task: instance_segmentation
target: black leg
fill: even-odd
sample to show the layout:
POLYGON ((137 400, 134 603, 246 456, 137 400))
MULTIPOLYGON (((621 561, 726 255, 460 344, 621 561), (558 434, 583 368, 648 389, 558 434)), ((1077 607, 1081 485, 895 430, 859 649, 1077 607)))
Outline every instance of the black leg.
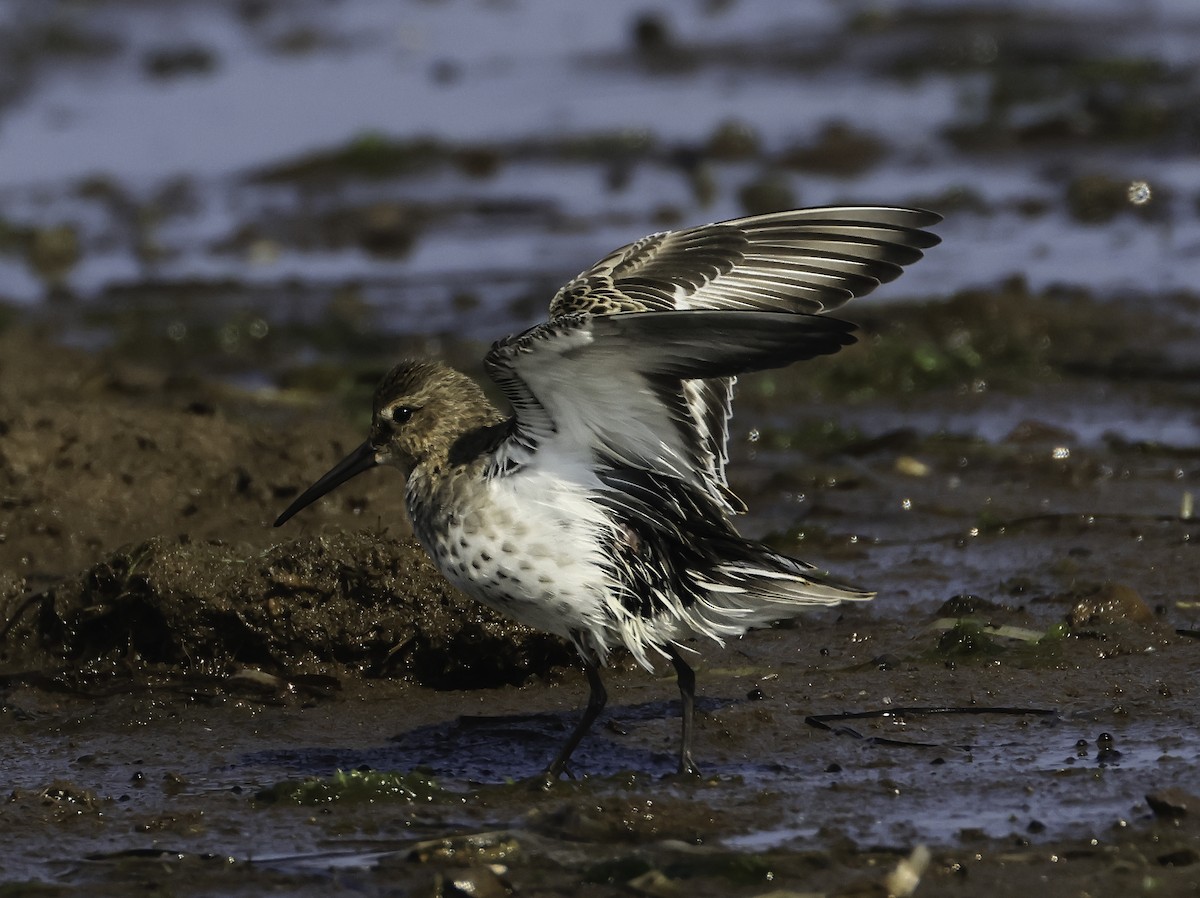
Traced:
POLYGON ((559 779, 562 774, 571 755, 593 724, 606 705, 607 693, 600 676, 598 664, 586 658, 583 661, 583 668, 590 687, 590 693, 587 705, 580 720, 563 748, 546 770, 543 779, 543 784, 547 787, 559 779))
POLYGON ((679 774, 699 776, 700 772, 693 761, 691 753, 691 743, 694 714, 695 674, 672 645, 667 645, 665 649, 676 671, 681 696, 682 714, 682 734, 679 764, 679 774))

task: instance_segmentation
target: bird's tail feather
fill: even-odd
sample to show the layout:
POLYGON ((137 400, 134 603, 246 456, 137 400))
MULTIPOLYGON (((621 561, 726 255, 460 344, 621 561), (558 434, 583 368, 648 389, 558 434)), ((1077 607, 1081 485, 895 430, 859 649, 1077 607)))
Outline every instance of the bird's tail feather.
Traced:
POLYGON ((814 607, 835 605, 849 601, 867 601, 876 593, 841 583, 805 563, 780 554, 755 543, 744 542, 739 547, 738 557, 722 561, 703 570, 690 572, 696 600, 687 611, 688 623, 698 632, 719 639, 778 621, 795 617, 814 607))

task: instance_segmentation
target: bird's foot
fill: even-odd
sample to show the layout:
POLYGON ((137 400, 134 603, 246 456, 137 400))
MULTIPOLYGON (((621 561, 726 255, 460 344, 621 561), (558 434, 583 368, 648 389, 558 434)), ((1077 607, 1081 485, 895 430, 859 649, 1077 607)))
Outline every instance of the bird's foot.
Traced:
POLYGON ((699 778, 703 775, 691 757, 690 753, 686 753, 681 757, 677 774, 681 778, 699 778))
POLYGON ((559 780, 558 776, 553 775, 548 771, 540 775, 537 775, 526 780, 524 784, 529 791, 534 792, 549 792, 559 780))
POLYGON ((548 767, 544 772, 529 779, 526 783, 530 791, 541 792, 550 791, 556 784, 560 782, 564 773, 574 781, 574 776, 566 766, 555 763, 548 767))

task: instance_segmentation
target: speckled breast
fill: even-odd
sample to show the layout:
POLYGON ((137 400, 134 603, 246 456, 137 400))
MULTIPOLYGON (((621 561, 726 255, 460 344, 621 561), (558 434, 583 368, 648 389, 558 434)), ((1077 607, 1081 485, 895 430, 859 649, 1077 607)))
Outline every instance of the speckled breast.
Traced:
POLYGON ((419 477, 410 479, 407 499, 415 533, 449 581, 473 598, 534 628, 568 637, 572 632, 603 626, 605 598, 613 586, 599 554, 598 530, 605 525, 601 509, 579 488, 536 473, 510 476, 493 478, 454 476, 443 479, 435 489, 425 490, 419 477))

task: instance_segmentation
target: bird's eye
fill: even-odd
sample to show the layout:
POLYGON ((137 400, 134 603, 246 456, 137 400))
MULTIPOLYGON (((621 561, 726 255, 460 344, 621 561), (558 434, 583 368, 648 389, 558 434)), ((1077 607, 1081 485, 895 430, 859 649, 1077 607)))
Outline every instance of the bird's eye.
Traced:
POLYGON ((391 420, 397 424, 402 424, 408 422, 411 418, 415 410, 414 408, 406 406, 397 406, 392 409, 391 414, 391 420))

